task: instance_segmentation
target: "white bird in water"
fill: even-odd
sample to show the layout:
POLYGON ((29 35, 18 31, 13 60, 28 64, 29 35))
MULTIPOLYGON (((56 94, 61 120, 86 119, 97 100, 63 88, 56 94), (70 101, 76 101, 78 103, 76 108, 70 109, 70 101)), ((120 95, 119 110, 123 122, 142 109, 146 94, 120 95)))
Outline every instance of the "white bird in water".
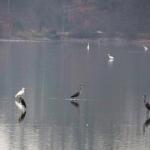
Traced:
POLYGON ((88 123, 86 123, 86 127, 88 127, 88 123))
POLYGON ((102 34, 103 32, 99 30, 97 32, 98 34, 102 34))
POLYGON ((148 47, 147 46, 143 46, 144 50, 144 51, 148 51, 148 47))
POLYGON ((23 87, 15 96, 15 98, 18 98, 24 96, 25 92, 25 88, 23 87))
POLYGON ((23 112, 26 112, 26 104, 23 98, 21 97, 17 97, 17 99, 15 101, 16 106, 23 112))
POLYGON ((88 42, 87 47, 88 52, 90 50, 90 46, 88 42))
POLYGON ((107 55, 109 59, 110 62, 114 61, 114 57, 112 56, 108 53, 107 55))

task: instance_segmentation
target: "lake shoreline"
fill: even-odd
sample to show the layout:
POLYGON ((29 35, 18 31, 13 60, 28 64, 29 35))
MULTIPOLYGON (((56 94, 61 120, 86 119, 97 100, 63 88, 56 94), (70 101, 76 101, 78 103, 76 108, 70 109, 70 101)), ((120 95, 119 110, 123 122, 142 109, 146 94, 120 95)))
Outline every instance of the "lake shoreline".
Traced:
POLYGON ((145 45, 150 46, 150 39, 144 38, 132 38, 116 37, 108 37, 92 38, 81 38, 67 37, 63 37, 59 39, 55 39, 45 38, 47 37, 43 38, 32 38, 26 39, 18 37, 15 37, 11 38, 0 38, 0 42, 36 42, 34 43, 43 42, 47 42, 62 41, 72 41, 81 42, 92 41, 107 40, 122 40, 126 41, 139 45, 145 45))

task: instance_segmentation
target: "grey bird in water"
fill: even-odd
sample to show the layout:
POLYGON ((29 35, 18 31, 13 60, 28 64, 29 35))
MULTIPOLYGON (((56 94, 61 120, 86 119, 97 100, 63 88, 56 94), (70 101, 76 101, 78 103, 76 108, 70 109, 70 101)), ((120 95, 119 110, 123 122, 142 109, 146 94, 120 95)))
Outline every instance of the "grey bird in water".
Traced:
POLYGON ((83 85, 81 83, 80 86, 79 91, 78 91, 71 96, 72 99, 75 100, 75 98, 79 97, 82 91, 83 85))
POLYGON ((79 107, 79 104, 77 99, 75 98, 77 98, 81 95, 83 86, 85 85, 81 84, 80 85, 79 90, 69 97, 72 99, 70 101, 74 106, 79 107))

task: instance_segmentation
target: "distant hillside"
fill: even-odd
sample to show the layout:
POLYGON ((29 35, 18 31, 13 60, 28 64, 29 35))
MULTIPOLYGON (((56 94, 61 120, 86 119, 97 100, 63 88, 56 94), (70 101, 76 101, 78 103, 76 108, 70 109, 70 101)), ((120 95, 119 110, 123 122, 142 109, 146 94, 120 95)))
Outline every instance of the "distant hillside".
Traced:
POLYGON ((0 0, 0 37, 4 35, 8 31, 12 34, 16 34, 17 32, 22 31, 35 30, 36 32, 47 31, 51 31, 56 30, 54 31, 85 32, 94 32, 98 30, 111 33, 118 32, 122 32, 128 34, 139 33, 143 33, 150 32, 150 1, 148 0, 88 0, 0 0))

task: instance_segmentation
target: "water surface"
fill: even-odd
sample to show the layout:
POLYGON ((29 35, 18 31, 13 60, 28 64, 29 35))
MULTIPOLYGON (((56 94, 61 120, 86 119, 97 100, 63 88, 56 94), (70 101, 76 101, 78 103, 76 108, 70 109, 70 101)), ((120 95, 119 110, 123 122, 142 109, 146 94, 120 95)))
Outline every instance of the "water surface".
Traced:
POLYGON ((41 42, 0 42, 0 149, 8 150, 12 149, 19 150, 96 150, 148 150, 150 145, 149 143, 150 137, 149 121, 146 122, 146 111, 143 102, 142 95, 145 94, 150 98, 150 84, 149 80, 150 74, 149 66, 150 62, 150 52, 145 52, 142 47, 121 39, 102 39, 94 41, 65 41, 41 42), (20 111, 16 108, 14 96, 23 86, 27 88, 25 98, 27 106, 27 113, 23 116, 20 111), (78 90, 80 83, 86 84, 79 99, 79 107, 76 107, 69 102, 70 95, 78 90), (113 63, 108 63, 107 52, 116 57, 113 63), (86 47, 88 42, 90 43, 90 50, 87 52, 86 47))

